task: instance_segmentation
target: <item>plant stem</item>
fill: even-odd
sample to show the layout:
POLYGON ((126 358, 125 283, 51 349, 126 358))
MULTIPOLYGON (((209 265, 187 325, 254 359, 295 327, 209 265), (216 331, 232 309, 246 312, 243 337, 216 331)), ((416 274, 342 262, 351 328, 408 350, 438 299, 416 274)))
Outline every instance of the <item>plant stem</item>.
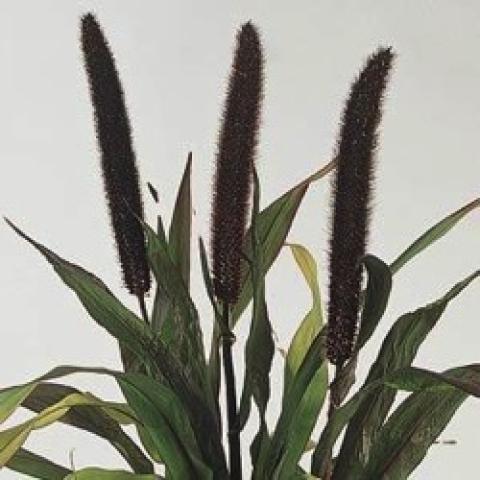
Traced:
MULTIPOLYGON (((228 430, 229 455, 230 477, 231 480, 241 480, 242 476, 241 452, 240 441, 240 433, 238 425, 237 410, 237 404, 235 378, 232 356, 232 346, 234 342, 234 335, 222 335, 222 350, 224 367, 227 410, 228 430)), ((228 303, 224 302, 223 307, 223 322, 225 326, 229 326, 229 307, 228 303)))
POLYGON ((146 324, 149 324, 149 320, 146 306, 145 301, 144 295, 142 294, 138 294, 137 296, 139 303, 141 313, 142 317, 146 324))
MULTIPOLYGON (((328 421, 330 421, 335 411, 338 407, 337 400, 337 396, 335 386, 337 385, 336 381, 340 376, 342 365, 335 365, 335 371, 334 378, 330 385, 329 405, 328 410, 328 421)), ((329 455, 329 459, 327 471, 326 471, 324 476, 324 480, 330 480, 333 472, 333 464, 332 459, 333 453, 330 449, 329 455)))

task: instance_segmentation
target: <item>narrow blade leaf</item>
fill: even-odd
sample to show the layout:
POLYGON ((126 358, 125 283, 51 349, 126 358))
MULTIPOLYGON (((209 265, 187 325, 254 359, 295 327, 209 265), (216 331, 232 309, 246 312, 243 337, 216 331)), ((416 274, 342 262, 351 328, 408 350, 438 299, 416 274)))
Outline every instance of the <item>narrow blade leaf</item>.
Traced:
POLYGON ((9 469, 29 476, 30 477, 45 480, 62 480, 72 472, 69 469, 54 463, 47 459, 41 456, 24 449, 19 449, 13 457, 9 461, 6 466, 9 469))
POLYGON ((243 428, 248 418, 252 396, 260 412, 260 428, 257 434, 257 442, 261 442, 259 435, 265 434, 265 414, 270 395, 270 373, 275 349, 265 296, 264 259, 257 235, 257 226, 259 211, 260 189, 258 179, 255 171, 254 178, 254 195, 251 232, 253 249, 251 266, 252 274, 252 283, 254 291, 252 319, 245 349, 245 370, 244 385, 240 405, 239 415, 240 419, 240 427, 243 428))
POLYGON ((476 364, 449 370, 442 374, 438 374, 424 370, 411 368, 401 372, 388 383, 395 388, 414 391, 393 413, 386 422, 372 448, 369 460, 360 480, 368 480, 374 478, 406 480, 416 467, 423 459, 431 446, 447 425, 452 417, 468 395, 480 396, 480 365, 476 364))
MULTIPOLYGON (((480 275, 479 270, 457 284, 438 300, 413 312, 402 315, 394 324, 385 339, 376 360, 370 369, 364 386, 383 378, 391 372, 411 365, 420 346, 442 315, 449 302, 454 298, 476 278, 480 275)), ((348 426, 338 459, 334 473, 334 479, 353 479, 363 468, 369 456, 370 447, 374 442, 395 398, 397 392, 393 390, 386 387, 371 394, 370 401, 363 403, 348 426)))
POLYGON ((297 330, 293 338, 287 353, 284 377, 284 398, 288 391, 292 381, 313 341, 322 328, 324 323, 323 319, 322 306, 318 280, 318 275, 317 266, 315 260, 309 251, 303 246, 296 244, 289 244, 290 249, 299 268, 306 282, 310 289, 312 297, 312 306, 310 310, 304 318, 297 330))
POLYGON ((314 393, 317 409, 321 408, 326 392, 326 385, 325 334, 325 327, 317 336, 311 345, 305 357, 292 382, 291 386, 283 403, 282 410, 271 439, 267 454, 265 454, 263 463, 257 465, 253 478, 258 479, 269 478, 273 479, 286 478, 278 476, 282 469, 291 472, 291 464, 303 452, 311 434, 311 429, 306 427, 304 431, 297 431, 297 422, 303 422, 306 414, 312 405, 308 401, 309 397, 314 393), (313 392, 308 388, 312 384, 318 386, 314 381, 320 377, 320 388, 313 392))
MULTIPOLYGON (((141 450, 122 429, 119 423, 104 412, 101 408, 93 406, 84 406, 80 408, 73 407, 59 420, 64 423, 94 434, 110 442, 113 447, 122 455, 136 473, 153 473, 153 465, 143 453, 141 450)), ((22 406, 38 413, 59 402, 66 397, 75 393, 80 393, 77 389, 67 386, 59 384, 45 382, 36 384, 34 390, 22 401, 22 406)))
POLYGON ((135 474, 120 470, 107 470, 99 468, 90 467, 70 473, 64 480, 158 480, 163 477, 151 474, 143 475, 135 474))
MULTIPOLYGON (((298 209, 310 184, 322 178, 335 168, 336 164, 335 159, 288 191, 260 212, 257 224, 257 233, 259 241, 263 248, 264 266, 266 273, 278 255, 284 243, 292 224, 298 209)), ((241 282, 241 292, 232 314, 232 321, 234 325, 251 300, 253 293, 251 274, 248 270, 245 270, 241 282)), ((251 259, 252 253, 251 232, 247 232, 246 238, 245 255, 251 259)))
POLYGON ((163 238, 155 233, 148 225, 144 224, 147 241, 147 256, 157 282, 171 304, 171 310, 161 328, 160 336, 164 343, 169 345, 169 351, 179 359, 187 374, 199 388, 211 395, 207 383, 206 364, 202 334, 199 323, 198 313, 179 272, 170 255, 168 246, 163 238))
POLYGON ((480 197, 471 202, 449 215, 437 223, 418 238, 403 252, 390 264, 390 268, 393 274, 394 274, 414 257, 420 253, 451 230, 458 222, 470 212, 480 206, 480 197))
POLYGON ((171 256, 174 263, 177 267, 188 290, 190 282, 190 258, 191 236, 192 210, 191 187, 191 178, 192 154, 189 153, 185 169, 178 192, 169 232, 169 247, 171 256))

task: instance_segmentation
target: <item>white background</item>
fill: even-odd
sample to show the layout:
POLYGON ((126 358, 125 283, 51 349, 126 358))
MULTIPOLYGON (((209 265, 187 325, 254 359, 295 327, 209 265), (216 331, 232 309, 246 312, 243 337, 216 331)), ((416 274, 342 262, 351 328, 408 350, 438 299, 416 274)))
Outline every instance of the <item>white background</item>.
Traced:
MULTIPOLYGON (((478 136, 480 121, 480 7, 477 1, 420 1, 260 1, 112 1, 19 0, 0 3, 0 211, 53 250, 99 275, 128 305, 137 306, 122 288, 102 192, 88 91, 79 48, 79 16, 95 10, 115 53, 131 116, 142 180, 154 182, 161 195, 160 211, 168 220, 187 152, 194 151, 194 177, 195 235, 208 236, 210 180, 223 93, 230 64, 235 28, 251 18, 262 32, 266 61, 266 90, 258 166, 262 181, 264 205, 328 161, 333 150, 340 112, 351 82, 367 55, 379 45, 391 45, 398 54, 387 98, 379 152, 370 252, 390 261, 431 224, 479 195, 480 175, 478 136)), ((120 367, 115 341, 89 319, 74 295, 66 289, 43 259, 4 225, 0 227, 1 269, 0 386, 24 382, 59 364, 120 367)), ((374 356, 381 338, 398 315, 433 300, 480 265, 480 213, 474 212, 446 237, 396 276, 390 305, 375 338, 361 359, 360 375, 374 356)), ((480 361, 478 312, 480 289, 478 282, 452 303, 419 354, 414 364, 437 369, 480 361)), ((424 464, 412 476, 416 479, 474 478, 476 472, 480 429, 480 402, 468 399, 441 438, 458 440, 456 446, 433 446, 424 464)), ((311 301, 288 250, 284 252, 268 277, 271 318, 282 344, 286 345, 311 301)), ((62 425, 32 434, 27 447, 66 465, 72 448, 75 466, 97 465, 114 468, 126 466, 108 444, 62 425)), ((318 259, 322 285, 326 285, 326 249, 328 234, 329 181, 323 180, 310 189, 288 240, 306 244, 318 259)), ((68 380, 107 399, 121 398, 114 384, 102 378, 79 376, 68 380)), ((192 289, 209 332, 210 313, 196 265, 192 289)), ((270 424, 277 414, 282 363, 278 360, 274 369, 270 424)), ((1 480, 21 478, 19 474, 1 470, 1 480)), ((152 222, 156 210, 145 194, 148 213, 152 222)), ((243 340, 249 320, 244 317, 238 336, 243 340)), ((241 359, 243 342, 238 342, 235 353, 241 359)), ((246 465, 249 435, 244 435, 246 465)))

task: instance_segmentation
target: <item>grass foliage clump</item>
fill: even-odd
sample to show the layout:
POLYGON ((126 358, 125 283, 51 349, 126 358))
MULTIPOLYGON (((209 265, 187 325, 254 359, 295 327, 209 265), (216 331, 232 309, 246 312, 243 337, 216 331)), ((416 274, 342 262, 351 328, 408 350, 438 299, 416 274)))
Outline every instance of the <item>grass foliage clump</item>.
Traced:
MULTIPOLYGON (((394 58, 391 48, 379 48, 369 58, 352 85, 341 119, 336 149, 331 161, 261 210, 259 181, 254 164, 261 122, 264 54, 258 30, 250 21, 240 27, 219 130, 211 206, 210 250, 200 238, 198 245, 206 294, 211 302, 213 333, 207 354, 197 309, 190 293, 192 196, 191 191, 192 153, 188 157, 168 231, 160 215, 154 228, 144 219, 142 191, 123 90, 110 47, 96 18, 90 13, 81 19, 81 45, 89 85, 105 192, 124 285, 139 301, 138 313, 126 307, 99 278, 48 249, 7 220, 11 228, 37 250, 82 303, 91 318, 118 341, 122 362, 122 370, 61 366, 25 384, 0 390, 0 420, 2 424, 21 407, 34 412, 27 421, 0 430, 0 465, 33 478, 49 480, 240 480, 248 476, 242 466, 250 464, 252 480, 401 480, 409 478, 468 395, 480 396, 480 364, 469 364, 438 373, 412 366, 417 352, 447 307, 480 273, 474 271, 433 302, 400 316, 386 335, 365 381, 354 390, 357 362, 387 308, 394 275, 412 259, 449 232, 468 213, 480 206, 480 197, 443 218, 389 263, 368 252, 368 233, 379 126, 394 58), (129 472, 91 467, 73 471, 23 448, 30 434, 59 421, 105 439, 129 465, 129 472), (282 248, 290 248, 312 296, 312 306, 300 323, 286 351, 276 349, 265 294, 266 275, 282 248), (300 244, 287 243, 289 231, 307 190, 332 173, 332 195, 331 212, 327 317, 324 321, 315 256, 300 244), (72 373, 108 376, 117 381, 125 401, 115 403, 57 382, 72 373), (270 371, 275 354, 283 354, 284 380, 280 415, 270 426, 265 417, 271 393, 270 371), (235 329, 238 321, 249 322, 250 329, 245 344, 243 382, 235 378, 235 329), (254 409, 259 416, 258 430, 250 445, 241 434, 254 409), (327 414, 320 435, 312 434, 324 409, 327 414), (133 425, 138 435, 133 439, 124 428, 133 425), (398 391, 407 392, 405 399, 394 405, 398 391), (223 389, 226 402, 218 399, 223 389)), ((159 196, 150 182, 147 187, 156 203, 159 196)))

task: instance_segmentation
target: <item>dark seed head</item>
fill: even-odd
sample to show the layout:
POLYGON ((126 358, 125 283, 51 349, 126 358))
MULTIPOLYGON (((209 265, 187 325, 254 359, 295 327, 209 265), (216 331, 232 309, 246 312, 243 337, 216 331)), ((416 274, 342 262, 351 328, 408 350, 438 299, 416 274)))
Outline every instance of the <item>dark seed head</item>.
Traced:
POLYGON ((343 114, 337 149, 338 164, 333 184, 333 202, 332 231, 330 243, 330 274, 328 320, 327 355, 332 364, 341 365, 351 356, 357 329, 362 272, 360 260, 365 253, 370 213, 370 202, 374 170, 374 155, 377 144, 377 130, 381 117, 383 97, 393 59, 393 54, 390 48, 379 48, 368 60, 364 68, 352 86, 343 114))
POLYGON ((131 131, 122 88, 116 68, 114 59, 106 39, 95 17, 90 13, 81 18, 81 44, 90 88, 91 100, 93 105, 97 140, 101 154, 101 164, 105 191, 112 225, 125 285, 132 294, 142 295, 150 289, 150 277, 147 259, 144 233, 138 218, 143 219, 143 208, 139 186, 139 177, 135 161, 135 156, 132 145, 131 131))
POLYGON ((240 282, 241 254, 245 234, 249 199, 251 190, 252 174, 260 120, 263 76, 263 61, 261 44, 257 30, 252 23, 248 22, 243 25, 237 34, 237 44, 228 86, 216 158, 216 171, 214 180, 211 237, 211 254, 213 261, 213 276, 215 293, 218 298, 227 303, 231 304, 235 302, 239 294, 240 282))

